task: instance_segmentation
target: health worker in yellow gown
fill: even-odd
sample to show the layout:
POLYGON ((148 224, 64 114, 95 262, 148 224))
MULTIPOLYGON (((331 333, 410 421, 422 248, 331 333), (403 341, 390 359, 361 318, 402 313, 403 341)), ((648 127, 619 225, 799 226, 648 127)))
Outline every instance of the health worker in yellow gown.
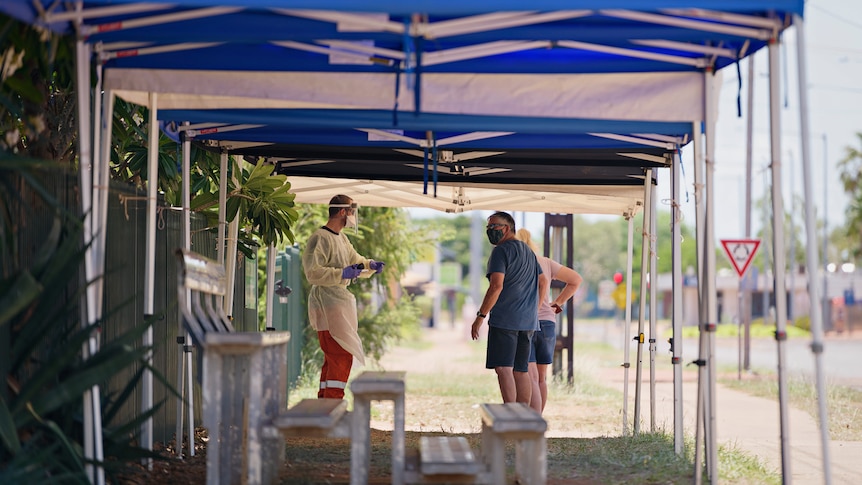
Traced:
POLYGON ((358 254, 343 231, 346 226, 356 227, 356 205, 351 198, 345 195, 336 195, 330 201, 328 222, 311 235, 302 254, 302 265, 307 279, 311 286, 308 299, 308 311, 310 324, 317 332, 324 359, 320 380, 318 398, 343 398, 354 357, 363 366, 365 353, 357 331, 358 323, 356 300, 347 288, 352 281, 360 277, 368 277, 382 272, 385 263, 372 260, 358 254))

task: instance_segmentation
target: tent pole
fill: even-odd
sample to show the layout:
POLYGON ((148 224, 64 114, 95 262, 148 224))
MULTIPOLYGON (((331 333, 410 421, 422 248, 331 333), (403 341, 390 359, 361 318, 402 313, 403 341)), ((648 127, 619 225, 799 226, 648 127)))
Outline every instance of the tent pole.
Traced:
MULTIPOLYGON (((698 383, 696 407, 696 420, 694 470, 695 479, 694 484, 699 485, 702 483, 704 457, 701 455, 708 455, 708 446, 709 439, 705 435, 707 430, 705 426, 706 406, 706 367, 704 361, 704 357, 706 354, 707 336, 701 323, 699 335, 699 356, 697 361, 698 369, 698 383)), ((703 313, 703 305, 701 305, 701 316, 703 313)))
POLYGON ((794 22, 796 26, 798 67, 798 80, 800 104, 800 122, 802 145, 803 188, 805 197, 805 215, 807 239, 806 250, 807 272, 809 280, 810 306, 810 316, 812 339, 811 348, 814 359, 816 387, 818 399, 818 411, 820 426, 824 482, 828 484, 832 483, 829 447, 829 435, 824 373, 822 360, 823 342, 822 317, 820 287, 815 281, 819 272, 819 265, 816 242, 816 221, 813 204, 814 196, 811 180, 812 176, 810 164, 810 142, 807 87, 807 62, 805 54, 804 24, 801 16, 794 16, 794 22))
POLYGON ((642 219, 642 238, 639 306, 637 344, 637 364, 636 362, 634 416, 633 420, 634 434, 640 434, 640 421, 641 383, 645 317, 646 309, 646 281, 649 247, 649 235, 648 226, 651 215, 651 197, 652 169, 646 169, 644 183, 644 213, 642 219))
POLYGON ((698 358, 695 362, 698 367, 698 382, 696 412, 695 456, 695 467, 694 472, 696 485, 701 484, 703 472, 703 457, 700 452, 707 454, 709 440, 707 434, 709 430, 705 427, 706 405, 707 368, 705 364, 707 353, 707 333, 705 329, 706 315, 706 308, 704 288, 705 280, 704 261, 705 225, 705 217, 703 181, 704 177, 702 146, 702 128, 700 123, 694 123, 693 130, 694 134, 693 139, 696 217, 698 305, 699 350, 698 358))
POLYGON ((776 325, 775 338, 777 343, 778 367, 778 386, 780 417, 780 432, 782 463, 782 475, 784 483, 789 483, 792 478, 790 462, 788 400, 786 381, 786 360, 785 351, 787 308, 785 281, 785 273, 784 230, 783 221, 785 213, 783 208, 780 135, 780 94, 779 39, 773 37, 768 44, 769 62, 770 131, 772 186, 773 227, 773 251, 776 325))
POLYGON ((225 151, 220 154, 220 173, 219 186, 218 213, 219 215, 217 241, 217 259, 220 264, 225 265, 225 233, 227 224, 226 221, 226 196, 228 187, 227 183, 228 161, 228 155, 225 151))
MULTIPOLYGON (((185 132, 182 138, 182 207, 183 249, 191 251, 190 192, 190 170, 191 141, 185 132)), ((184 338, 187 343, 184 354, 188 395, 188 440, 189 456, 195 456, 194 417, 194 387, 192 365, 192 344, 189 332, 185 332, 184 338)), ((180 327, 178 331, 182 334, 184 329, 182 327, 182 318, 179 319, 180 327)), ((190 290, 187 290, 187 302, 191 299, 190 290)), ((183 123, 188 126, 188 121, 183 123)))
MULTIPOLYGON (((104 90, 104 96, 103 115, 100 129, 101 133, 101 144, 98 161, 99 169, 98 199, 100 219, 100 227, 98 231, 98 240, 101 253, 101 272, 104 273, 104 263, 106 252, 106 244, 108 201, 110 190, 110 173, 112 122, 115 96, 112 90, 104 90)), ((100 294, 99 299, 104 299, 104 281, 100 279, 99 289, 100 294)))
MULTIPOLYGON (((745 238, 751 238, 752 211, 752 180, 753 158, 753 127, 754 83, 754 55, 749 55, 748 60, 748 89, 746 131, 746 142, 745 215, 745 238)), ((752 297, 750 284, 743 291, 743 301, 744 309, 742 315, 744 322, 744 334, 742 368, 747 371, 750 369, 750 333, 752 314, 752 297)))
POLYGON ((678 152, 674 156, 671 168, 671 199, 672 211, 671 224, 672 278, 672 336, 671 345, 674 386, 674 450, 678 455, 682 455, 684 451, 684 440, 682 372, 681 360, 682 352, 682 297, 683 290, 681 254, 681 230, 680 181, 680 167, 681 161, 678 152))
POLYGON ((631 295, 632 289, 631 280, 632 276, 633 256, 633 234, 634 208, 624 215, 627 221, 628 231, 627 246, 626 285, 625 316, 623 338, 624 360, 623 366, 624 370, 623 422, 623 436, 628 436, 628 400, 629 380, 630 358, 630 335, 632 315, 631 295))
POLYGON ((265 327, 267 331, 275 330, 272 319, 274 299, 273 301, 275 287, 274 283, 275 277, 275 261, 277 254, 275 243, 270 243, 267 248, 266 275, 266 299, 265 322, 265 327))
MULTIPOLYGON (((102 169, 100 153, 101 144, 102 76, 103 71, 101 63, 96 62, 95 70, 96 80, 91 96, 92 112, 92 155, 91 172, 92 188, 90 232, 89 237, 94 255, 92 263, 97 274, 103 274, 104 264, 104 247, 100 245, 101 239, 99 235, 102 218, 101 214, 102 206, 101 173, 102 169)), ((101 302, 103 298, 102 278, 98 278, 92 282, 95 292, 95 300, 101 302)), ((97 322, 101 317, 101 303, 94 308, 94 317, 97 322)))
MULTIPOLYGON (((102 120, 102 133, 100 155, 98 162, 101 166, 99 186, 101 190, 97 201, 101 207, 98 238, 101 250, 100 265, 100 273, 104 274, 105 267, 108 203, 110 188, 110 169, 111 153, 112 123, 115 95, 112 90, 105 90, 104 113, 102 120)), ((152 416, 148 420, 151 440, 147 443, 141 442, 142 447, 152 450, 152 416)), ((99 301, 104 300, 104 279, 100 279, 99 301)), ((151 466, 152 460, 146 460, 147 466, 151 466)), ((99 310, 101 319, 102 306, 100 305, 99 310)))
MULTIPOLYGON (((91 244, 92 232, 93 203, 92 198, 93 193, 92 164, 89 142, 90 132, 88 124, 90 101, 89 97, 90 71, 86 45, 79 40, 76 44, 76 61, 79 121, 79 151, 78 155, 80 188, 83 220, 83 243, 91 245, 85 250, 84 273, 83 284, 86 285, 81 326, 87 328, 93 321, 93 315, 96 304, 94 288, 86 283, 91 282, 95 271, 94 267, 95 247, 91 244)), ((93 399, 93 387, 85 392, 83 397, 84 455, 88 460, 94 459, 94 403, 99 401, 93 399)), ((95 483, 95 471, 92 464, 86 464, 86 471, 91 483, 95 483)), ((90 357, 89 340, 82 345, 82 353, 85 359, 90 357)))
POLYGON ((715 333, 718 323, 715 263, 715 192, 714 188, 715 160, 715 121, 718 115, 714 110, 717 103, 718 90, 715 88, 716 82, 714 69, 709 68, 705 74, 705 93, 707 101, 705 105, 705 156, 704 160, 705 202, 704 206, 705 212, 704 268, 705 272, 704 290, 707 309, 707 324, 708 356, 706 360, 707 373, 709 381, 707 389, 708 431, 706 435, 709 441, 709 455, 707 455, 707 466, 710 483, 714 485, 718 482, 718 454, 716 424, 716 379, 717 369, 714 358, 716 353, 715 333))
MULTIPOLYGON (((93 200, 94 192, 91 119, 90 67, 91 51, 90 46, 79 39, 76 43, 76 75, 78 114, 78 148, 79 178, 82 212, 84 219, 84 244, 92 243, 94 220, 93 200)), ((100 387, 95 385, 85 391, 83 396, 84 422, 84 457, 98 464, 87 464, 85 467, 91 483, 104 483, 104 468, 99 464, 103 461, 100 387)), ((84 275, 85 292, 81 325, 86 328, 98 322, 98 310, 102 303, 98 298, 97 288, 90 282, 94 282, 103 275, 99 270, 97 249, 92 244, 85 250, 84 275)), ((92 333, 82 347, 82 353, 85 359, 89 358, 98 350, 97 334, 92 333)), ((75 7, 79 12, 83 5, 79 1, 75 7)), ((76 26, 80 28, 80 20, 76 26)))
MULTIPOLYGON (((184 330, 182 322, 182 316, 180 312, 179 316, 177 334, 178 351, 177 366, 177 389, 180 395, 177 397, 176 412, 175 451, 178 458, 182 459, 183 455, 182 452, 184 439, 183 434, 184 416, 183 412, 184 408, 185 388, 185 367, 186 363, 185 356, 185 349, 186 345, 191 345, 188 341, 188 336, 184 334, 184 330)), ((155 110, 151 104, 151 110, 155 110)))
MULTIPOLYGON (((237 250, 239 223, 239 214, 229 223, 228 228, 227 247, 225 265, 227 286, 226 290, 225 307, 224 305, 226 315, 232 320, 235 291, 236 270, 237 262, 237 250)), ((235 187, 239 185, 237 172, 240 168, 240 163, 237 163, 232 172, 232 178, 235 187)))
MULTIPOLYGON (((158 130, 157 126, 158 94, 152 91, 149 95, 148 146, 146 229, 144 283, 144 304, 143 312, 144 320, 150 319, 154 313, 156 216, 157 208, 158 173, 158 130)), ((152 373, 149 369, 145 369, 143 374, 142 385, 141 408, 144 413, 153 408, 153 378, 152 373)), ((142 423, 142 441, 151 446, 153 437, 152 420, 142 423)), ((153 329, 151 325, 146 331, 143 338, 143 346, 152 349, 153 345, 153 329)), ((153 366, 152 351, 147 354, 148 365, 153 366)))
POLYGON ((650 297, 649 304, 650 313, 649 324, 650 384, 650 418, 651 432, 656 433, 656 375, 655 365, 657 333, 656 329, 657 295, 657 243, 656 220, 656 211, 657 203, 656 184, 650 181, 650 188, 651 192, 650 199, 651 204, 650 209, 650 252, 649 257, 650 261, 649 284, 650 297))

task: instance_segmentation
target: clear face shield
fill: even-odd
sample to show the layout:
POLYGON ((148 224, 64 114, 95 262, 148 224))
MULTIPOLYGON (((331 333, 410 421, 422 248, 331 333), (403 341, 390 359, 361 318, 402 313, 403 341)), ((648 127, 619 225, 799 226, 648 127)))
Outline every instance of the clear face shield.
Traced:
POLYGON ((353 228, 356 234, 358 231, 358 204, 355 202, 348 204, 331 204, 330 207, 341 208, 347 209, 347 226, 353 228))

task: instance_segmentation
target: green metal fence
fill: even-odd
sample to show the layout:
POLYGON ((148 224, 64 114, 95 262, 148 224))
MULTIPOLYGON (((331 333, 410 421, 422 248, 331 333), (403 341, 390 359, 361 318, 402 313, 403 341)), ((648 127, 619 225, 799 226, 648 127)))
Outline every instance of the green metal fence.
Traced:
POLYGON ((288 347, 288 388, 293 387, 301 374, 302 369, 301 351, 304 345, 304 330, 306 323, 306 312, 302 289, 302 273, 299 246, 293 246, 278 254, 275 264, 276 281, 281 280, 283 286, 289 287, 292 291, 285 303, 279 302, 277 297, 274 303, 272 318, 274 327, 278 330, 285 330, 290 331, 291 337, 288 347))

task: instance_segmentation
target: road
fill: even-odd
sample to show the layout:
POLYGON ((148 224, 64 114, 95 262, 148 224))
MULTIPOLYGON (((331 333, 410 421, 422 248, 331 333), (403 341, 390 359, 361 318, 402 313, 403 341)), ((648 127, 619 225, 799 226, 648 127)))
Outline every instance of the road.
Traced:
MULTIPOLYGON (((824 375, 829 383, 840 384, 862 389, 862 335, 858 332, 851 337, 829 337, 824 340, 824 351, 822 355, 822 362, 824 375)), ((811 339, 792 338, 784 342, 786 368, 788 376, 802 375, 813 380, 815 363, 814 356, 810 348, 811 339)), ((603 341, 622 350, 622 327, 612 322, 583 320, 576 322, 576 338, 594 341, 603 341)), ((777 360, 778 345, 774 339, 757 338, 750 341, 750 367, 752 371, 777 371, 778 359, 777 360)), ((739 366, 739 346, 738 339, 725 337, 716 339, 716 359, 720 366, 739 366)), ((682 350, 683 362, 690 362, 698 358, 698 339, 684 339, 682 350)), ((658 356, 670 355, 666 336, 657 337, 658 345, 658 356)), ((633 322, 630 334, 633 338, 637 331, 637 323, 633 322)), ((632 341, 631 351, 635 353, 636 347, 632 341)), ((648 324, 645 333, 649 339, 648 324)), ((659 335, 666 335, 659 329, 659 335)), ((648 352, 645 344, 644 352, 648 352)))
MULTIPOLYGON (((829 338, 824 341, 824 351, 822 355, 822 363, 824 375, 829 381, 862 388, 862 338, 829 338)), ((812 341, 801 339, 790 339, 784 342, 786 367, 788 374, 800 374, 813 378, 815 370, 815 359, 810 347, 812 341)), ((763 369, 777 369, 778 361, 778 345, 773 339, 752 339, 750 346, 750 366, 752 370, 763 369)), ((738 365, 739 346, 736 339, 718 339, 716 346, 716 359, 722 365, 738 365)), ((696 341, 692 340, 688 345, 697 346, 696 341)))

